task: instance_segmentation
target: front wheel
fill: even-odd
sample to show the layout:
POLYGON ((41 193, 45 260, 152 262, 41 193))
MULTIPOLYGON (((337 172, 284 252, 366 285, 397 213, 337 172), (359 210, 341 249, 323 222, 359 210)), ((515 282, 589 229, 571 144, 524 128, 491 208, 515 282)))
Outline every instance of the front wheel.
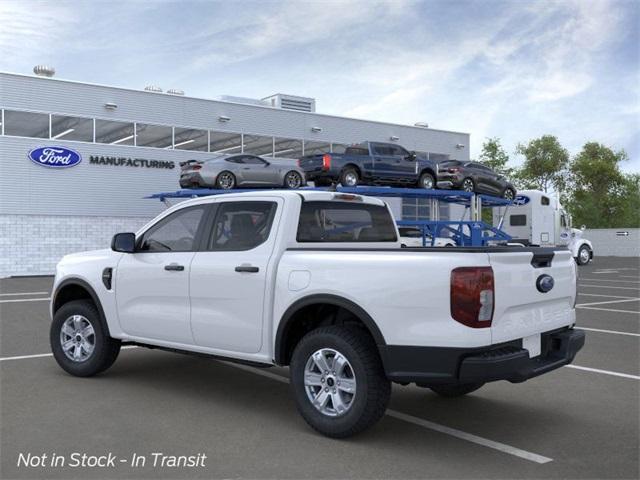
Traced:
POLYGON ((589 263, 591 259, 591 252, 588 246, 587 245, 583 245, 578 249, 578 254, 576 260, 579 266, 580 265, 585 265, 589 263))
POLYGON ((507 200, 512 201, 515 197, 515 193, 513 189, 509 188, 507 188, 503 193, 503 198, 507 200))
POLYGON ((294 350, 290 366, 291 378, 291 387, 298 410, 309 425, 320 433, 333 438, 344 438, 360 432, 374 425, 384 414, 389 401, 391 386, 386 376, 375 344, 367 332, 357 327, 329 326, 316 329, 304 336, 294 350))
POLYGON ((419 187, 421 188, 430 190, 435 188, 435 180, 433 175, 429 173, 424 173, 420 176, 419 183, 419 187))
POLYGON ((303 183, 302 175, 296 171, 290 171, 285 175, 284 186, 289 189, 297 189, 301 187, 303 183))
POLYGON ((435 385, 430 387, 432 391, 436 393, 441 396, 450 398, 462 396, 477 390, 482 387, 485 383, 462 383, 464 384, 444 385, 435 385))
POLYGON ((92 376, 109 368, 114 362, 119 354, 121 341, 110 337, 106 328, 103 324, 96 307, 92 302, 84 300, 65 303, 54 315, 50 331, 50 342, 54 358, 63 369, 72 375, 82 377, 92 376))

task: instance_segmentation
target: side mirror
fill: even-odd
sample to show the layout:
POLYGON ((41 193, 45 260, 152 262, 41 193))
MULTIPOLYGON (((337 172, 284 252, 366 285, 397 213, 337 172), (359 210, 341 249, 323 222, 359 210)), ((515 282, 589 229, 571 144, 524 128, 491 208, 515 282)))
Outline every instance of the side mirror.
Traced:
POLYGON ((111 249, 114 251, 124 253, 135 253, 135 241, 136 241, 134 233, 126 232, 128 233, 117 233, 113 238, 111 244, 111 249))
POLYGON ((408 156, 407 159, 411 161, 415 161, 417 157, 415 151, 411 151, 408 156))

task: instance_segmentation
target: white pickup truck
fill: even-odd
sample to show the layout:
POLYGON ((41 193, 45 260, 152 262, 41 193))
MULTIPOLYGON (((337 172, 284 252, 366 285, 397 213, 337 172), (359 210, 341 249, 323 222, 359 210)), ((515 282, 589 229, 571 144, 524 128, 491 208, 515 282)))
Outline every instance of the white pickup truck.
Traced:
POLYGON ((458 396, 474 391, 487 382, 501 380, 520 382, 570 363, 584 343, 584 332, 575 329, 576 265, 567 249, 507 247, 475 248, 401 248, 398 232, 388 206, 381 200, 343 193, 312 191, 268 191, 221 195, 186 201, 167 210, 136 233, 118 233, 113 239, 111 249, 67 255, 57 266, 51 305, 51 347, 58 364, 73 376, 91 376, 111 367, 123 343, 200 354, 261 366, 289 366, 293 393, 300 413, 313 428, 331 437, 348 437, 374 424, 385 413, 393 383, 423 385, 444 396, 458 396))

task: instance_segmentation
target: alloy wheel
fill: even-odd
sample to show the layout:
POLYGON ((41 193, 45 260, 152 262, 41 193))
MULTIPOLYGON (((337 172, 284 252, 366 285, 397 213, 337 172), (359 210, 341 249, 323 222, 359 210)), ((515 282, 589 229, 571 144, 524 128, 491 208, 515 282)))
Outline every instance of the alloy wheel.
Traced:
POLYGON ((287 174, 286 181, 287 187, 291 189, 296 189, 300 187, 302 183, 302 181, 300 175, 296 172, 291 172, 287 174))
POLYGON ((235 185, 235 180, 231 173, 224 172, 222 173, 221 173, 218 179, 218 185, 223 189, 232 189, 235 185))
POLYGON ((312 405, 322 414, 331 417, 343 416, 353 405, 356 394, 356 380, 354 371, 350 363, 345 356, 336 350, 328 348, 315 351, 309 358, 306 364, 304 374, 304 383, 307 396, 312 405))
POLYGON ((60 333, 60 343, 63 351, 68 358, 75 362, 84 362, 92 355, 95 348, 95 332, 93 326, 87 318, 81 315, 74 315, 67 318, 63 324, 60 333))
POLYGON ((472 180, 470 179, 465 179, 463 182, 462 187, 463 191, 469 192, 473 192, 474 190, 474 185, 472 180))
POLYGON ((358 181, 358 179, 357 175, 353 172, 347 172, 344 177, 344 182, 346 185, 344 186, 352 187, 356 186, 358 181))

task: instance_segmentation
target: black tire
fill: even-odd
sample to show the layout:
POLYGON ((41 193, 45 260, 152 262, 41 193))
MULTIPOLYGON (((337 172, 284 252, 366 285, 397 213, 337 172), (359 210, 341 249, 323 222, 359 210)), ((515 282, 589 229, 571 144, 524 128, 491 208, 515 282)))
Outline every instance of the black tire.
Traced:
POLYGON ((477 390, 482 387, 485 383, 462 383, 464 384, 444 385, 430 386, 431 390, 441 396, 450 398, 462 396, 477 390))
POLYGON ((514 190, 511 188, 506 188, 503 193, 503 198, 507 200, 514 200, 516 195, 514 190))
POLYGON ((320 433, 333 438, 342 438, 354 435, 374 425, 385 413, 391 393, 391 385, 385 374, 375 343, 366 331, 358 327, 328 326, 318 328, 306 334, 295 347, 290 367, 291 387, 298 410, 309 425, 320 433), (338 416, 329 416, 321 412, 313 405, 308 397, 304 381, 306 365, 313 353, 321 349, 335 349, 347 359, 353 371, 356 383, 356 391, 351 404, 346 412, 338 416))
POLYGON ((340 184, 345 187, 353 187, 357 186, 360 182, 360 177, 358 172, 355 168, 351 167, 347 167, 341 172, 340 179, 340 184))
POLYGON ((419 188, 428 189, 434 189, 436 188, 436 184, 435 177, 430 173, 426 172, 421 175, 419 180, 418 185, 419 188))
POLYGON ((469 192, 475 192, 475 183, 472 178, 468 177, 462 181, 461 186, 461 190, 469 192))
POLYGON ((82 377, 93 376, 106 370, 114 363, 119 353, 121 344, 120 340, 111 338, 107 328, 103 323, 96 307, 91 301, 83 300, 77 300, 64 304, 54 315, 50 331, 50 342, 54 358, 63 370, 72 375, 82 377), (73 316, 82 316, 93 328, 93 351, 84 361, 74 361, 65 354, 61 342, 61 331, 66 321, 73 316))
POLYGON ((587 245, 583 245, 579 248, 578 253, 576 260, 577 264, 581 266, 586 265, 591 261, 591 251, 587 245))
POLYGON ((236 184, 237 184, 235 175, 228 171, 222 171, 216 178, 216 188, 220 189, 227 190, 235 188, 236 184))
POLYGON ((284 177, 284 187, 288 189, 296 189, 302 187, 304 183, 304 179, 300 173, 294 170, 287 172, 284 177), (297 182, 297 186, 292 186, 289 178, 294 176, 296 176, 298 181, 297 182))

